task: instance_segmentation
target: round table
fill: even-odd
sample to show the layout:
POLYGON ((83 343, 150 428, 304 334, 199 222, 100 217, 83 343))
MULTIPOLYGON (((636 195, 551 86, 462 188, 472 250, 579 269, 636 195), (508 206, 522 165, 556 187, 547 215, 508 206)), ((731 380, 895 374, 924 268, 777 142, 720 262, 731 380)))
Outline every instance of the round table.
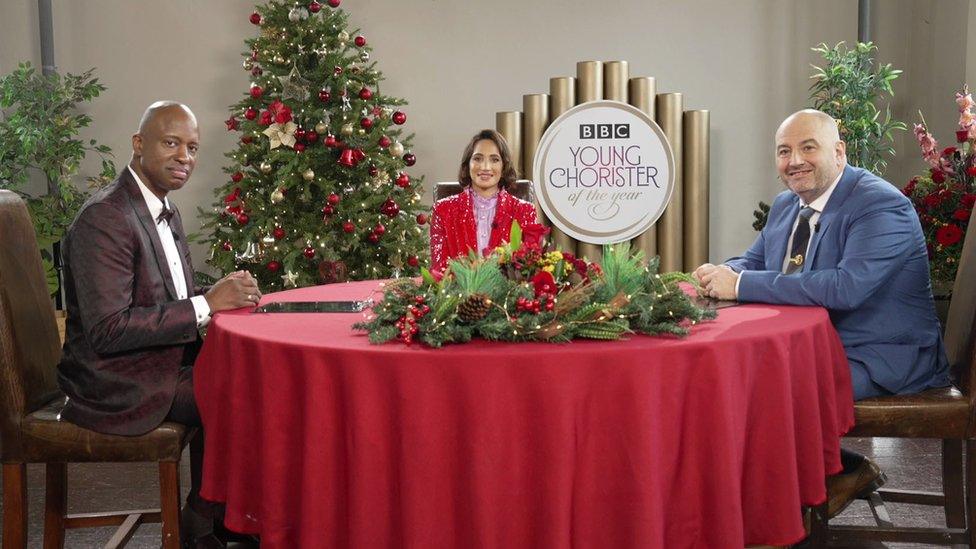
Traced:
MULTIPOLYGON (((203 497, 227 504, 225 523, 233 530, 261 535, 262 547, 376 547, 537 548, 541 547, 740 548, 748 544, 787 544, 803 537, 799 504, 817 504, 825 500, 824 475, 839 471, 839 437, 854 424, 850 378, 843 347, 824 308, 746 305, 719 310, 717 320, 697 324, 687 338, 634 336, 617 342, 579 340, 566 344, 474 342, 436 349, 398 344, 370 345, 365 334, 350 328, 363 314, 257 313, 241 310, 215 314, 195 368, 195 391, 206 433, 203 497)), ((369 281, 297 289, 265 296, 267 302, 364 299, 379 292, 379 282, 369 281)))

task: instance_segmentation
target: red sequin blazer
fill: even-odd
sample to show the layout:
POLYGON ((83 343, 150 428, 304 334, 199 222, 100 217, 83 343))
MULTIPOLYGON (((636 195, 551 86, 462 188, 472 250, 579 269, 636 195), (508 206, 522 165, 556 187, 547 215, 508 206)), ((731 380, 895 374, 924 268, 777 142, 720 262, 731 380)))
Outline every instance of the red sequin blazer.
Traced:
MULTIPOLYGON (((431 257, 431 269, 441 271, 445 269, 449 259, 467 255, 469 251, 477 247, 476 225, 470 188, 459 194, 439 200, 434 205, 430 231, 431 257)), ((537 222, 536 212, 533 204, 517 198, 504 190, 500 190, 487 249, 492 250, 503 242, 509 240, 512 221, 517 220, 521 226, 537 222)))

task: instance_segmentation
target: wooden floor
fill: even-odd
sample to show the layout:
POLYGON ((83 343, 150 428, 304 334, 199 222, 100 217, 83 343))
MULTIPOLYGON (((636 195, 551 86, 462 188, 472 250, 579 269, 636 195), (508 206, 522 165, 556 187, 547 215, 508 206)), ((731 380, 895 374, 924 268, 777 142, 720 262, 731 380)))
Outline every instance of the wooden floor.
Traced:
MULTIPOLYGON (((155 467, 150 464, 86 464, 69 466, 69 509, 70 513, 154 507, 158 506, 158 484, 155 467)), ((844 442, 849 448, 873 457, 888 474, 889 485, 908 489, 941 490, 940 447, 939 441, 882 439, 853 439, 844 442)), ((28 478, 30 508, 29 547, 41 547, 43 482, 43 467, 30 465, 28 478)), ((944 516, 941 510, 919 506, 891 505, 888 510, 894 520, 919 525, 944 525, 944 516)), ((101 547, 111 536, 112 528, 72 531, 67 534, 66 547, 71 548, 101 547)), ((128 546, 136 548, 159 548, 159 525, 142 525, 128 546)), ((856 502, 834 521, 845 523, 870 524, 873 518, 866 502, 856 502)), ((924 545, 875 543, 871 544, 836 546, 854 549, 867 549, 929 547, 924 545)), ((182 482, 185 497, 189 481, 188 456, 184 456, 182 482)))

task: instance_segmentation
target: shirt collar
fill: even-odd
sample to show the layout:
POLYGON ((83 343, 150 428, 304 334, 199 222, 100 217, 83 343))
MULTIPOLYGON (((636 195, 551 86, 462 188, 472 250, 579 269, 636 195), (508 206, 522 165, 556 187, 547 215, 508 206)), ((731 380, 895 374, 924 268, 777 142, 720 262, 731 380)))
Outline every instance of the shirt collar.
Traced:
POLYGON ((844 172, 843 168, 840 173, 824 193, 814 200, 809 205, 805 204, 800 199, 801 207, 809 206, 817 212, 822 213, 832 193, 836 187, 844 172))
POLYGON ((489 206, 494 205, 497 201, 500 191, 496 192, 493 196, 487 198, 482 196, 469 187, 468 190, 472 198, 474 204, 480 206, 489 206))
POLYGON ((136 172, 130 166, 126 166, 130 173, 137 183, 149 210, 151 218, 155 221, 163 210, 164 206, 169 209, 168 197, 161 200, 144 184, 136 172))

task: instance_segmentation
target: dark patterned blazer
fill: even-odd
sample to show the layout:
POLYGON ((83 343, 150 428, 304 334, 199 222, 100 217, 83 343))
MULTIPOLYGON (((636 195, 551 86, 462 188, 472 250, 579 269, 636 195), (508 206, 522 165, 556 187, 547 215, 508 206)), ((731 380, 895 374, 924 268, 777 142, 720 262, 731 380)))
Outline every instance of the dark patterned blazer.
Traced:
MULTIPOLYGON (((431 268, 440 271, 446 269, 448 259, 466 255, 477 247, 477 235, 470 189, 466 189, 459 194, 439 200, 434 205, 430 231, 431 251, 431 268)), ((513 219, 517 220, 521 226, 537 223, 536 211, 532 203, 520 199, 500 189, 487 249, 493 249, 509 239, 513 219)), ((485 250, 475 250, 480 254, 485 250)))
MULTIPOLYGON (((63 249, 67 315, 66 338, 58 371, 59 386, 69 398, 61 418, 102 433, 136 435, 150 431, 161 423, 171 407, 181 365, 191 364, 200 343, 193 305, 189 299, 179 300, 156 228, 138 184, 126 167, 117 180, 97 193, 85 204, 68 230, 63 249)), ((177 210, 170 222, 177 248, 182 256, 184 275, 193 297, 204 290, 194 288, 190 256, 180 215, 177 210)))

